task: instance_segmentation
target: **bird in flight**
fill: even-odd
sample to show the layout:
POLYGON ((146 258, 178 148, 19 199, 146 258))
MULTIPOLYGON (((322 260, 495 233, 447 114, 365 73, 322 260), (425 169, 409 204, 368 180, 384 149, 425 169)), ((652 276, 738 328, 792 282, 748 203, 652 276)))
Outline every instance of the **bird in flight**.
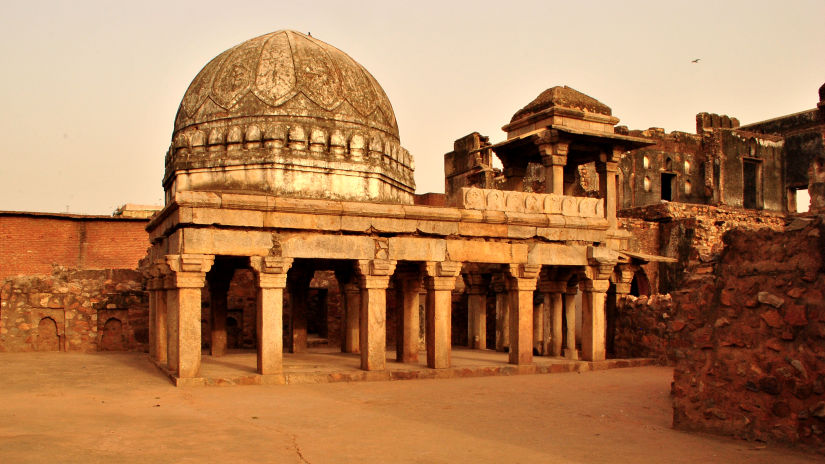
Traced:
POLYGON ((693 63, 697 63, 701 60, 698 58, 691 61, 693 63))

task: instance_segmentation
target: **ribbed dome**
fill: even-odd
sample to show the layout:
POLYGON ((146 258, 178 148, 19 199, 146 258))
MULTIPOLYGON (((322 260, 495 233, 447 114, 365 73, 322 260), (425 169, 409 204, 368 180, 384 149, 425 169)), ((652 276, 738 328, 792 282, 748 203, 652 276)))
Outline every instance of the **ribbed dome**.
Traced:
POLYGON ((192 81, 178 108, 171 146, 166 158, 166 171, 163 183, 171 200, 175 191, 192 190, 261 192, 282 196, 410 203, 414 189, 412 157, 400 144, 397 122, 391 105, 384 91, 370 73, 345 53, 326 43, 298 32, 282 30, 251 39, 225 51, 209 62, 192 81))
POLYGON ((281 30, 248 40, 222 53, 208 63, 193 80, 182 99, 175 122, 175 133, 191 125, 230 118, 271 115, 305 116, 361 124, 383 131, 398 138, 398 128, 392 107, 384 91, 368 71, 345 53, 332 46, 314 38, 294 31, 281 30))

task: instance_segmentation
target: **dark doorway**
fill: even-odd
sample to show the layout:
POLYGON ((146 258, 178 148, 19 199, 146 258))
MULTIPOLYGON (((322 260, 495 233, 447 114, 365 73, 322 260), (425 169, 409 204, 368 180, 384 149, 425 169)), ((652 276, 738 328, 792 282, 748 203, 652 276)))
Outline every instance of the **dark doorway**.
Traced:
POLYGON ((751 160, 743 160, 743 207, 751 209, 755 209, 759 207, 759 186, 760 182, 759 175, 759 163, 751 160))
POLYGON ((661 173, 661 199, 668 201, 673 201, 674 197, 676 178, 676 174, 670 173, 661 173))

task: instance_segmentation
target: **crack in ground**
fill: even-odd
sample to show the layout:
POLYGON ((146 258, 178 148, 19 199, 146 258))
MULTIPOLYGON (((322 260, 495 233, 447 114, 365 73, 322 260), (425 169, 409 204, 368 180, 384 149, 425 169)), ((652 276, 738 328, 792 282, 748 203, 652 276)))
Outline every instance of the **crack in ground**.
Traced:
POLYGON ((310 464, 309 462, 303 455, 300 448, 297 443, 297 436, 294 434, 292 434, 292 442, 298 457, 303 463, 310 464))

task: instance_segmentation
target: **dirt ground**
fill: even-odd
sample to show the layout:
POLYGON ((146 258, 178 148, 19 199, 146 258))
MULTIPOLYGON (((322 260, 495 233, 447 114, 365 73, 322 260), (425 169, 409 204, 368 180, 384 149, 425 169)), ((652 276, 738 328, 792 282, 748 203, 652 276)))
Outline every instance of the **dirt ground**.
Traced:
POLYGON ((532 463, 626 463, 652 462, 795 463, 821 462, 823 457, 769 445, 672 431, 669 391, 672 370, 655 366, 579 373, 428 380, 293 385, 174 388, 142 354, 0 353, 0 463, 131 463, 271 462, 275 463, 398 462, 435 463, 459 462, 532 463))

